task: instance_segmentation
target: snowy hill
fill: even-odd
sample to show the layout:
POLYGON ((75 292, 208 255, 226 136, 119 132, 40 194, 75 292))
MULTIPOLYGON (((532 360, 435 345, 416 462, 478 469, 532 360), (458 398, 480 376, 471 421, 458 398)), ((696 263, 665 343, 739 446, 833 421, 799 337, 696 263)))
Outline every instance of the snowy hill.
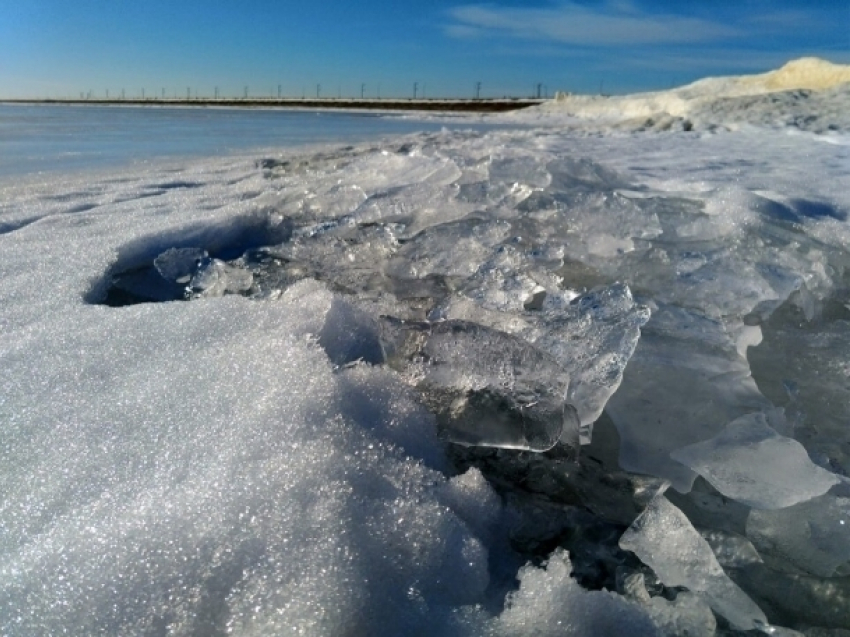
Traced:
POLYGON ((746 124, 767 127, 793 127, 811 132, 850 131, 850 65, 840 65, 816 58, 802 58, 788 63, 779 69, 758 75, 706 78, 672 90, 617 96, 574 95, 559 92, 551 102, 524 111, 515 117, 536 123, 563 124, 573 127, 609 127, 628 130, 710 130, 716 128, 734 129, 746 124))

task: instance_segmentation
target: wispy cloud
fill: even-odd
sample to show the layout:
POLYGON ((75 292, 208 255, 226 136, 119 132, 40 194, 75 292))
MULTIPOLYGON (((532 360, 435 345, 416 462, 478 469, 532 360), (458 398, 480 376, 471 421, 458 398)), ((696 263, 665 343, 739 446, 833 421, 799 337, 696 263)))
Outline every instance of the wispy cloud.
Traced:
POLYGON ((452 37, 477 37, 490 36, 554 42, 582 46, 603 46, 659 44, 682 44, 715 41, 742 35, 737 29, 722 23, 700 18, 666 14, 646 14, 629 1, 615 1, 589 7, 568 1, 551 8, 531 8, 499 7, 481 4, 457 6, 448 13, 454 22, 446 27, 446 34, 452 37))

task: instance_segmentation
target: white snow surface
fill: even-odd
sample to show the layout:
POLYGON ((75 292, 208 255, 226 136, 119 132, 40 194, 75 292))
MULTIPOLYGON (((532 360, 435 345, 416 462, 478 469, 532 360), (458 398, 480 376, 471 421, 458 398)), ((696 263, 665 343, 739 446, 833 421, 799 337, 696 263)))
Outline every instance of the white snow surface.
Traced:
MULTIPOLYGON (((503 502, 477 468, 458 474, 448 459, 427 379, 439 377, 439 391, 525 392, 515 409, 521 423, 540 396, 559 398, 578 415, 559 445, 588 444, 603 410, 619 431, 621 467, 669 481, 686 494, 700 472, 752 478, 749 452, 723 429, 743 416, 769 424, 770 462, 790 462, 797 470, 761 473, 780 496, 718 484, 725 495, 779 511, 752 511, 745 531, 768 560, 786 560, 823 578, 847 572, 845 479, 850 469, 848 418, 850 324, 849 127, 826 130, 790 125, 725 130, 728 112, 701 132, 635 132, 595 122, 578 131, 547 128, 534 112, 515 120, 541 127, 491 132, 425 134, 352 147, 300 149, 273 157, 249 155, 0 184, 0 493, 0 634, 11 635, 89 634, 384 635, 665 634, 706 614, 705 602, 735 627, 760 627, 766 616, 728 577, 685 514, 659 495, 624 542, 669 585, 692 589, 674 601, 582 589, 570 576, 570 557, 561 549, 517 572, 519 587, 505 598, 503 570, 515 559, 503 502), (388 366, 387 324, 429 335, 442 321, 480 325, 499 342, 544 358, 553 378, 523 380, 525 356, 493 370, 493 352, 471 339, 468 367, 436 369, 413 347, 388 366), (184 287, 187 300, 104 306, 116 277, 125 290, 167 295, 184 287), (799 507, 817 517, 814 531, 787 524, 799 507), (245 246, 266 248, 243 257, 245 246)), ((850 113, 846 83, 822 98, 850 113)))

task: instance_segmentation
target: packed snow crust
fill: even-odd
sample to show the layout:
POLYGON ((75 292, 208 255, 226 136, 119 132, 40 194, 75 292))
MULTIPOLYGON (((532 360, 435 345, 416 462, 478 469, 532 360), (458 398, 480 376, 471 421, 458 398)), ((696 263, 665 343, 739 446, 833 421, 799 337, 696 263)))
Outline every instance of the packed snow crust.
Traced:
MULTIPOLYGON (((0 417, 4 433, 0 456, 0 633, 8 635, 94 634, 197 635, 658 635, 819 634, 850 628, 850 428, 850 247, 847 128, 821 135, 790 127, 655 133, 598 130, 598 122, 579 132, 539 127, 496 132, 420 134, 377 143, 208 160, 0 185, 0 417)), ((791 67, 758 85, 782 88, 802 67, 791 67)), ((828 99, 849 101, 840 85, 828 99)))

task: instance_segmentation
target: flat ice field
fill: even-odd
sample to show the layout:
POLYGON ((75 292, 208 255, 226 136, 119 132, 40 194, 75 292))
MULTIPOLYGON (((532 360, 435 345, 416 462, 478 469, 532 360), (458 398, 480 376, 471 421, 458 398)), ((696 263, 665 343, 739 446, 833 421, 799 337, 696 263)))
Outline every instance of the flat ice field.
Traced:
POLYGON ((581 113, 570 99, 512 116, 516 130, 420 133, 376 142, 227 157, 0 183, 0 635, 666 635, 845 635, 850 626, 850 129, 850 86, 832 66, 831 82, 745 80, 704 81, 669 94, 612 99, 621 106, 581 113))

